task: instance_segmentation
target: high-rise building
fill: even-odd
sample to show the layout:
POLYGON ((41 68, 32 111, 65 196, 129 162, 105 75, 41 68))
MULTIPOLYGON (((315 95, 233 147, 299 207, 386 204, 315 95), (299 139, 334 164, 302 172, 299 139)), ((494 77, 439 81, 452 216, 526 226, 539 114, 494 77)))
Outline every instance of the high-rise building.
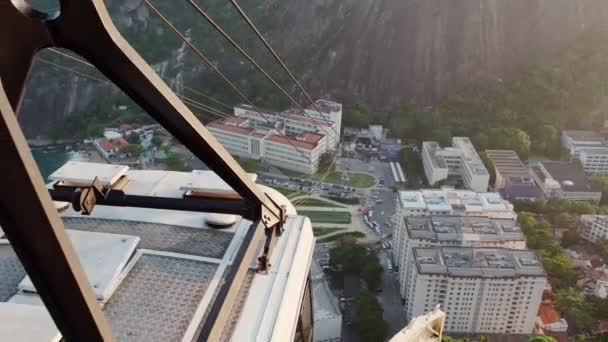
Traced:
POLYGON ((582 226, 581 237, 590 242, 594 243, 599 242, 603 240, 608 240, 608 215, 582 215, 580 219, 582 226))
POLYGON ((430 185, 434 185, 438 182, 446 179, 450 176, 457 176, 461 177, 466 188, 479 192, 487 191, 489 180, 489 174, 473 145, 469 138, 465 137, 453 137, 452 142, 452 147, 442 148, 435 142, 423 142, 422 151, 422 157, 424 169, 427 180, 430 185))
POLYGON ((462 246, 483 247, 497 247, 515 249, 526 249, 525 237, 517 223, 514 219, 493 219, 481 217, 437 216, 431 217, 405 217, 404 222, 405 226, 402 243, 397 256, 399 260, 398 264, 403 266, 399 268, 400 295, 406 300, 408 306, 408 286, 411 286, 410 277, 413 273, 413 249, 420 247, 462 246))
MULTIPOLYGON (((221 318, 225 325, 222 341, 293 341, 311 335, 313 325, 310 269, 315 241, 309 219, 298 215, 289 201, 275 190, 259 185, 257 186, 286 209, 285 229, 277 240, 271 256, 272 272, 258 272, 248 265, 255 265, 256 255, 250 260, 245 261, 248 268, 243 279, 232 278, 237 259, 252 227, 252 222, 239 216, 206 212, 96 205, 91 215, 84 216, 65 202, 55 202, 79 261, 83 268, 116 340, 162 341, 196 341, 213 305, 224 300, 224 287, 236 282, 240 284, 235 303, 227 317, 221 318)), ((50 176, 54 182, 90 184, 96 176, 108 186, 120 185, 123 194, 141 199, 152 196, 159 202, 189 198, 195 202, 197 193, 219 198, 233 198, 237 194, 212 171, 177 172, 153 170, 130 170, 127 166, 69 162, 50 176)), ((0 329, 0 340, 35 341, 53 341, 61 336, 20 262, 0 230, 0 311, 4 320, 0 329), (12 330, 13 336, 2 335, 12 330)))
POLYGON ((395 263, 399 268, 401 259, 398 256, 399 251, 402 251, 405 239, 405 217, 420 216, 443 216, 447 215, 456 216, 477 216, 498 219, 516 219, 517 215, 513 210, 513 205, 509 202, 503 199, 499 193, 477 193, 467 190, 457 190, 445 188, 440 190, 432 189, 413 191, 399 191, 396 197, 396 211, 395 215, 397 223, 393 233, 393 258, 395 263))
POLYGON ((411 318, 427 312, 440 303, 445 315, 445 331, 455 333, 499 333, 528 334, 532 333, 546 280, 546 276, 541 264, 532 251, 493 248, 459 247, 413 248, 414 265, 408 288, 407 318, 411 318))

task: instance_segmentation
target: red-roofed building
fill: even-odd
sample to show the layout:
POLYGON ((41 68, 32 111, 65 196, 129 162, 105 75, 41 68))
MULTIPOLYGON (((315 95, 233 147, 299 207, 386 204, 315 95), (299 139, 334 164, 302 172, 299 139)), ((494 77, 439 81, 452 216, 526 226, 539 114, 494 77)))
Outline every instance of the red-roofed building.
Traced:
POLYGON ((111 142, 116 148, 120 149, 124 147, 129 145, 128 141, 125 139, 121 137, 122 138, 116 138, 111 140, 111 142))
MULTIPOLYGON (((315 102, 319 110, 318 111, 312 106, 303 111, 299 108, 290 108, 280 113, 261 109, 259 111, 250 106, 243 105, 235 106, 234 111, 235 116, 243 119, 247 119, 257 126, 264 126, 270 128, 277 128, 284 129, 286 134, 297 136, 307 133, 317 133, 328 137, 326 141, 327 148, 333 150, 337 150, 339 144, 340 138, 342 107, 341 104, 325 100, 319 100, 315 102)), ((233 119, 227 119, 230 123, 233 119)))
POLYGON ((560 342, 568 342, 568 325, 565 319, 563 319, 550 301, 545 301, 540 305, 536 325, 538 331, 545 334, 556 338, 560 342))
POLYGON ((207 127, 215 137, 231 154, 258 160, 263 159, 272 165, 308 174, 315 174, 318 169, 318 160, 321 154, 327 151, 326 136, 315 132, 307 132, 296 134, 281 130, 281 128, 256 128, 255 120, 250 118, 233 117, 209 123, 207 127))
POLYGON ((114 156, 118 152, 118 148, 107 139, 103 138, 95 141, 95 144, 94 142, 96 148, 104 158, 109 159, 114 156))

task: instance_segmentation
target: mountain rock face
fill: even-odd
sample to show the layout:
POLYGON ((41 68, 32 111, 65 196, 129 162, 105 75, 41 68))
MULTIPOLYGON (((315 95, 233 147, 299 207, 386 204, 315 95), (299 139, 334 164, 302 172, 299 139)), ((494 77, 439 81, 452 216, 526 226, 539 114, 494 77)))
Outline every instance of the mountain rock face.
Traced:
POLYGON ((540 61, 567 47, 591 32, 602 29, 608 18, 608 2, 601 0, 316 0, 309 1, 289 0, 280 35, 275 35, 274 43, 290 56, 299 53, 302 45, 310 51, 315 46, 320 49, 318 60, 310 64, 315 68, 309 75, 309 85, 321 93, 328 93, 347 101, 357 100, 382 106, 395 106, 412 99, 419 102, 432 103, 448 95, 458 93, 465 88, 513 80, 524 66, 533 61, 540 61))
MULTIPOLYGON (((608 22, 608 1, 604 0, 271 0, 259 1, 241 0, 242 4, 258 22, 271 20, 265 31, 272 44, 292 67, 298 66, 298 73, 313 96, 325 96, 349 103, 361 102, 384 108, 394 108, 407 101, 430 104, 469 88, 490 86, 495 83, 515 80, 522 69, 531 62, 541 62, 596 31, 604 29, 603 23, 608 22)), ((48 79, 58 71, 45 71, 49 66, 42 66, 31 78, 20 119, 28 137, 44 133, 44 126, 51 120, 58 120, 70 112, 90 110, 99 99, 115 91, 103 85, 86 82, 80 77, 76 83, 67 86, 65 79, 60 83, 48 79)), ((166 34, 141 0, 107 1, 117 27, 124 32, 155 34, 166 34)), ((191 66, 187 74, 170 68, 189 64, 179 61, 183 54, 183 44, 175 44, 175 53, 163 61, 154 60, 155 65, 178 86, 187 81, 199 82, 209 68, 191 66)), ((228 58, 219 65, 230 69, 232 75, 238 74, 238 63, 228 58)), ((228 2, 210 1, 206 6, 210 7, 219 3, 229 9, 228 2)), ((145 42, 155 42, 148 37, 145 42)))

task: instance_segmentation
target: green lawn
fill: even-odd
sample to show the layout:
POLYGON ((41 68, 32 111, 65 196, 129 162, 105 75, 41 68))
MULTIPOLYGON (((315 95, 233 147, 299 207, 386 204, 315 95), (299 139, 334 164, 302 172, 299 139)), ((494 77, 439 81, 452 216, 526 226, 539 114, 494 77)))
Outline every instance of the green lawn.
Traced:
POLYGON ((297 206, 310 207, 329 207, 340 208, 344 208, 344 206, 332 203, 322 200, 314 198, 307 198, 301 201, 297 201, 297 206))
POLYGON ((348 174, 350 186, 357 188, 367 188, 373 186, 375 183, 375 178, 372 176, 367 174, 361 173, 356 173, 352 172, 348 174))
POLYGON ((257 160, 243 157, 235 157, 235 158, 240 165, 244 170, 248 172, 253 173, 257 172, 258 168, 258 162, 257 160))
POLYGON ((313 223, 327 223, 350 224, 351 222, 351 215, 349 212, 339 211, 298 211, 298 215, 309 217, 313 223))
MULTIPOLYGON (((327 175, 323 181, 322 182, 342 185, 343 184, 341 178, 342 172, 332 171, 327 174, 327 175)), ((314 177, 315 180, 319 180, 319 181, 326 175, 323 173, 317 173, 314 177)))
POLYGON ((314 228, 313 226, 313 232, 315 236, 321 236, 325 235, 342 230, 346 229, 344 228, 314 228))
POLYGON ((329 242, 338 240, 346 236, 352 236, 356 238, 360 238, 365 237, 365 234, 361 232, 345 232, 345 233, 333 235, 328 237, 322 238, 322 237, 317 240, 317 242, 329 242))

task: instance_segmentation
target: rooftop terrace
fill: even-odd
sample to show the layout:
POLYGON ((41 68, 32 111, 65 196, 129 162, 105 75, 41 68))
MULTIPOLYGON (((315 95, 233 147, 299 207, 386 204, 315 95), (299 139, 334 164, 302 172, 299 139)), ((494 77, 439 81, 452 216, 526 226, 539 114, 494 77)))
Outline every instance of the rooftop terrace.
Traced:
MULTIPOLYGON (((190 341, 196 338, 232 267, 232 263, 251 226, 251 222, 233 215, 97 205, 91 216, 83 216, 69 208, 61 213, 63 222, 85 272, 93 287, 116 339, 122 341, 190 341), (223 228, 219 229, 215 222, 223 221, 223 228)), ((298 316, 298 306, 283 298, 299 298, 305 286, 314 246, 314 239, 309 219, 296 215, 294 207, 275 190, 260 186, 269 195, 288 206, 285 232, 278 240, 271 261, 273 268, 270 274, 255 273, 255 260, 250 261, 252 266, 241 286, 238 302, 233 309, 224 333, 224 341, 286 340, 295 333, 295 325, 289 319, 298 316)), ((211 171, 180 172, 131 170, 111 165, 70 162, 50 178, 65 177, 84 181, 93 165, 100 172, 119 172, 129 180, 123 190, 127 195, 157 196, 181 198, 185 191, 194 190, 210 193, 232 193, 232 189, 211 171)), ((51 341, 59 334, 19 261, 6 240, 0 239, 0 314, 5 309, 17 312, 13 305, 19 305, 23 308, 21 336, 3 334, 15 333, 0 329, 0 340, 40 340, 51 341), (35 331, 28 331, 27 326, 45 326, 44 336, 34 336, 35 331)), ((117 177, 103 177, 110 182, 117 177)))
POLYGON ((410 239, 422 239, 436 241, 493 241, 497 242, 504 241, 525 241, 525 238, 520 229, 516 221, 512 219, 492 219, 480 217, 438 216, 432 217, 405 217, 406 228, 410 239))
POLYGON ((545 277, 545 271, 533 251, 490 248, 460 247, 433 247, 431 248, 414 248, 413 251, 418 273, 423 274, 430 274, 460 277, 499 278, 530 277, 545 277))

